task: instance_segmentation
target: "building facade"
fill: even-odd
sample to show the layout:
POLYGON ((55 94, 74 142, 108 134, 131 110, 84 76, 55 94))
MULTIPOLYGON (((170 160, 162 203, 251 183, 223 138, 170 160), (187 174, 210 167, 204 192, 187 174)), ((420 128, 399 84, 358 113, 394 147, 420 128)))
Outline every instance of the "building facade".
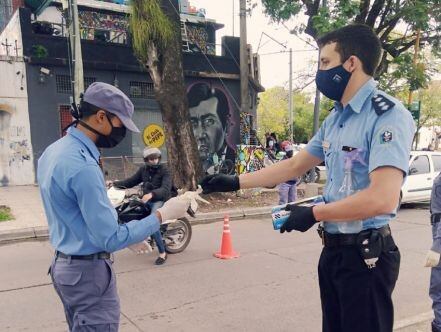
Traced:
MULTIPOLYGON (((72 91, 68 55, 66 21, 63 14, 61 1, 53 1, 38 10, 26 3, 13 14, 0 35, 0 72, 8 72, 7 79, 0 80, 0 185, 18 185, 34 183, 37 160, 46 147, 63 135, 63 128, 71 122, 69 106, 72 91), (16 174, 18 160, 24 171, 16 174)), ((180 1, 184 75, 188 93, 191 119, 203 163, 207 168, 214 153, 226 156, 234 160, 237 144, 246 143, 256 112, 257 93, 263 90, 258 81, 258 70, 251 65, 256 63, 256 57, 250 56, 249 66, 253 73, 250 77, 250 109, 245 112, 240 111, 239 39, 225 36, 218 47, 223 51, 216 55, 216 31, 224 26, 206 18, 204 10, 194 8, 188 2, 180 1), (215 114, 219 127, 217 131, 210 122, 202 123, 197 119, 202 112, 215 114), (217 107, 209 103, 215 99, 217 107)), ((134 121, 141 130, 141 135, 129 134, 120 145, 113 149, 103 150, 103 155, 110 159, 122 156, 140 157, 144 147, 150 143, 148 133, 152 125, 163 127, 161 112, 154 96, 152 80, 133 54, 128 26, 129 7, 121 1, 78 0, 83 59, 85 88, 94 82, 99 81, 115 85, 130 97, 135 106, 134 121)), ((164 144, 160 146, 166 160, 166 149, 164 144)))

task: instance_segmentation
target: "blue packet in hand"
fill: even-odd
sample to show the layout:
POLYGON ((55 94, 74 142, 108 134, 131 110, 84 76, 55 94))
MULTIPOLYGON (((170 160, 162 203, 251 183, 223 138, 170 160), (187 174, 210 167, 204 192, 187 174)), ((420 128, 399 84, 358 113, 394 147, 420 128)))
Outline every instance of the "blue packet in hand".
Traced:
POLYGON ((285 209, 287 205, 291 205, 293 204, 301 206, 311 206, 325 203, 324 197, 321 195, 315 196, 299 200, 289 203, 273 207, 271 213, 273 226, 274 230, 279 230, 283 224, 288 220, 291 211, 286 211, 285 209))

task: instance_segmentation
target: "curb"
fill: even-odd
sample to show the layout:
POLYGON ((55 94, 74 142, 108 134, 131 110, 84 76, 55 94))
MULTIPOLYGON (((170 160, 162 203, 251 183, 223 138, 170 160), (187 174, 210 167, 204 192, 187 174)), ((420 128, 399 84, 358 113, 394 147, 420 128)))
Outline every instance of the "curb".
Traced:
MULTIPOLYGON (((258 207, 256 208, 236 209, 228 211, 211 212, 198 214, 198 216, 190 221, 192 225, 207 224, 222 220, 227 213, 231 219, 242 219, 246 217, 269 215, 272 207, 258 207)), ((0 245, 12 242, 17 242, 31 240, 37 240, 46 239, 49 237, 48 226, 39 226, 35 227, 0 231, 0 245)))

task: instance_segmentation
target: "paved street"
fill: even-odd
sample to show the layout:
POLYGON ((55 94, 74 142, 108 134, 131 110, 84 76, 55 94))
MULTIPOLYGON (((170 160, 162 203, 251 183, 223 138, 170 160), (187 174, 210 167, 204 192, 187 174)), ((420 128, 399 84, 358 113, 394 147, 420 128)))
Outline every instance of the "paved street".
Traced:
MULTIPOLYGON (((219 222, 194 226, 192 243, 183 254, 170 256, 165 266, 159 267, 154 266, 155 255, 137 256, 127 250, 117 253, 115 263, 122 306, 121 331, 309 331, 320 331, 321 316, 316 267, 321 245, 315 232, 311 231, 305 234, 280 234, 272 230, 270 218, 234 220, 230 223, 235 250, 240 251, 241 257, 234 260, 224 261, 213 258, 212 253, 218 249, 223 225, 219 222)), ((51 257, 52 250, 47 242, 24 242, 1 246, 0 251, 0 331, 66 331, 62 307, 46 273, 51 257)), ((412 209, 403 209, 392 226, 395 238, 402 252, 402 262, 400 276, 395 292, 396 314, 396 324, 400 331, 429 331, 430 303, 427 293, 430 270, 422 266, 425 253, 430 244, 430 234, 427 206, 418 206, 412 209), (425 319, 427 321, 411 327, 405 326, 425 319)))

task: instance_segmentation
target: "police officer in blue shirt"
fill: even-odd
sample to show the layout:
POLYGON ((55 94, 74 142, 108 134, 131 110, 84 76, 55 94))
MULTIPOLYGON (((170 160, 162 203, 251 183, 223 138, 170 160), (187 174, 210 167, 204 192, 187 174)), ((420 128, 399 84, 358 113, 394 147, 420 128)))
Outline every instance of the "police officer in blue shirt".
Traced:
POLYGON ((183 217, 188 209, 190 202, 187 198, 175 198, 170 200, 153 214, 141 220, 136 220, 120 226, 117 221, 117 215, 107 196, 103 175, 99 166, 99 148, 110 148, 116 146, 125 136, 127 128, 133 132, 140 132, 131 119, 134 111, 133 105, 127 96, 118 89, 108 84, 98 82, 92 84, 86 91, 81 102, 78 118, 68 130, 67 135, 49 146, 39 159, 37 177, 49 227, 50 241, 56 252, 50 271, 54 287, 63 304, 70 331, 117 331, 119 325, 120 305, 110 253, 132 245, 141 251, 146 249, 140 243, 149 236, 159 230, 161 221, 183 217))
POLYGON ((411 115, 400 102, 376 88, 373 76, 382 54, 380 41, 369 26, 354 24, 332 31, 319 39, 320 63, 316 78, 317 87, 326 96, 335 101, 334 109, 305 148, 292 158, 256 172, 237 176, 214 175, 204 178, 201 183, 205 193, 217 191, 232 191, 260 186, 271 187, 294 177, 298 177, 325 160, 328 177, 324 192, 325 204, 308 207, 288 205, 286 209, 291 211, 289 218, 281 228, 281 232, 296 230, 304 232, 320 222, 322 226, 319 231, 324 245, 320 259, 318 269, 323 318, 323 331, 344 332, 378 332, 393 331, 393 306, 391 297, 398 275, 400 260, 400 254, 392 238, 388 224, 395 216, 400 194, 400 189, 408 170, 409 155, 415 128, 411 115), (340 195, 347 168, 347 155, 355 151, 359 154, 350 167, 354 193, 344 198, 340 195))
POLYGON ((441 253, 441 173, 435 178, 432 188, 430 204, 430 211, 431 215, 430 219, 432 227, 432 236, 433 240, 431 248, 427 251, 425 266, 428 267, 432 267, 431 272, 429 292, 430 297, 432 300, 432 307, 434 314, 434 318, 432 322, 432 332, 441 332, 441 267, 440 263, 441 253))

